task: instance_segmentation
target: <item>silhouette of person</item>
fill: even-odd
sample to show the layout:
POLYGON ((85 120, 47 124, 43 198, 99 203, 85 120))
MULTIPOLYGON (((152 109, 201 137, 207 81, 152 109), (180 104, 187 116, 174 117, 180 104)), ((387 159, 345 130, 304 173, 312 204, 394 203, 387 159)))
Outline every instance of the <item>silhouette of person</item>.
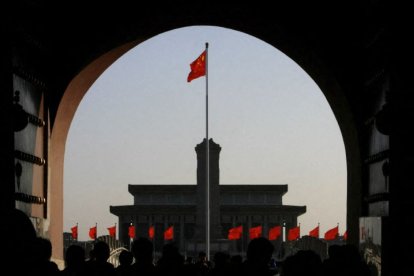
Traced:
POLYGON ((85 251, 81 246, 74 244, 70 245, 66 251, 65 258, 65 268, 62 272, 61 270, 61 275, 68 276, 82 276, 87 275, 85 269, 85 251))
POLYGON ((110 255, 110 249, 108 244, 104 241, 97 241, 94 246, 93 250, 95 258, 95 260, 88 262, 87 267, 88 275, 105 276, 114 276, 117 274, 113 265, 107 261, 110 255))
POLYGON ((257 276, 268 276, 273 275, 273 271, 269 268, 269 264, 274 250, 274 247, 271 242, 267 239, 263 237, 259 237, 254 239, 249 242, 247 252, 247 260, 243 264, 242 275, 248 276, 252 275, 257 276))
POLYGON ((4 262, 12 272, 15 275, 27 275, 31 274, 31 264, 33 260, 33 248, 36 237, 36 232, 32 223, 27 215, 20 210, 16 209, 10 210, 2 210, 2 216, 8 223, 8 227, 1 227, 2 237, 8 237, 2 240, 4 252, 8 252, 2 257, 4 262))
POLYGON ((87 262, 90 262, 95 260, 95 252, 93 247, 89 252, 89 259, 88 257, 87 262))
POLYGON ((132 266, 132 275, 149 276, 155 275, 155 267, 153 263, 153 245, 150 240, 146 238, 141 237, 133 241, 132 246, 132 252, 136 262, 132 266))
POLYGON ((200 251, 198 255, 198 259, 196 263, 195 262, 195 266, 197 273, 198 276, 202 276, 207 275, 210 269, 207 260, 206 252, 200 251))
POLYGON ((364 261, 359 253, 358 249, 355 246, 348 244, 340 246, 338 245, 331 246, 328 248, 329 258, 324 261, 322 265, 322 275, 327 276, 334 275, 345 276, 351 275, 366 276, 370 275, 370 271, 368 265, 364 261))
POLYGON ((126 250, 123 250, 119 255, 119 263, 118 267, 115 268, 117 276, 125 276, 130 275, 131 271, 131 267, 133 260, 133 255, 130 251, 126 250))
POLYGON ((179 252, 178 248, 175 243, 170 243, 165 245, 164 245, 163 249, 162 256, 158 262, 156 267, 157 275, 161 276, 162 275, 169 275, 174 276, 183 275, 184 271, 184 258, 179 252))
POLYGON ((209 271, 208 275, 213 276, 223 276, 230 275, 232 271, 231 272, 230 259, 230 255, 226 253, 219 251, 214 254, 214 267, 209 271))
POLYGON ((33 259, 33 266, 34 270, 31 275, 38 273, 40 275, 46 275, 44 276, 53 275, 58 275, 59 271, 57 264, 51 261, 52 249, 52 245, 50 240, 41 237, 37 237, 34 242, 33 253, 34 258, 33 259))
POLYGON ((241 275, 243 260, 242 256, 238 254, 230 257, 230 263, 232 274, 233 275, 241 275))
POLYGON ((288 256, 282 264, 280 276, 295 276, 300 275, 317 276, 321 275, 322 263, 320 256, 315 252, 311 250, 299 250, 297 253, 291 256, 288 256))

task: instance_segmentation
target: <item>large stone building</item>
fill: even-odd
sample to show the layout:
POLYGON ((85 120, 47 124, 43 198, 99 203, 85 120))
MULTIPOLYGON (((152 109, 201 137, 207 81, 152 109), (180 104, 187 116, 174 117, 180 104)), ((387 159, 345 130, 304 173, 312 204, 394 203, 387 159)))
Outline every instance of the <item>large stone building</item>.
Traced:
MULTIPOLYGON (((129 242, 128 228, 131 223, 135 226, 137 236, 148 237, 148 230, 151 225, 155 227, 154 243, 156 252, 160 252, 164 243, 163 233, 170 226, 174 225, 174 240, 184 254, 194 254, 199 251, 205 250, 206 212, 206 144, 205 140, 196 146, 197 160, 197 185, 129 185, 128 190, 134 197, 134 205, 118 206, 110 206, 110 212, 119 217, 119 237, 125 244, 129 242)), ((287 185, 219 185, 219 156, 221 147, 210 139, 210 221, 211 251, 224 250, 233 253, 243 253, 249 241, 249 235, 248 230, 252 227, 262 225, 263 235, 267 236, 268 230, 272 227, 285 224, 287 229, 297 225, 297 217, 306 212, 306 206, 290 206, 282 204, 282 197, 288 190, 287 185), (243 232, 242 239, 234 241, 228 241, 227 236, 229 228, 243 225, 243 232)), ((273 242, 278 245, 282 239, 273 242)))

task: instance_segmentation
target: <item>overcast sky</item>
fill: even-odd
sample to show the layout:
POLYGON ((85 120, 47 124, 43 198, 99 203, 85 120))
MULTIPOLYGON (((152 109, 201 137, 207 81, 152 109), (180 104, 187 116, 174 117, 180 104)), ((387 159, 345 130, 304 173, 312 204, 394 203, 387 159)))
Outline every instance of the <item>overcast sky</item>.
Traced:
POLYGON ((79 222, 79 240, 88 240, 88 229, 98 223, 98 235, 108 235, 107 228, 117 223, 117 217, 109 213, 109 205, 131 205, 134 199, 127 191, 128 184, 196 184, 196 154, 194 148, 205 136, 205 76, 187 83, 187 76, 190 70, 189 64, 205 50, 205 42, 209 42, 209 136, 222 147, 220 158, 220 184, 288 184, 288 193, 282 198, 285 205, 307 205, 307 212, 298 218, 301 228, 301 235, 306 235, 320 222, 320 235, 339 224, 340 235, 346 230, 346 164, 343 140, 336 120, 322 92, 314 81, 294 61, 274 47, 252 36, 232 30, 217 27, 195 26, 169 31, 143 42, 120 58, 101 75, 89 90, 78 108, 69 131, 66 147, 64 171, 64 231, 70 232, 70 228, 79 222))

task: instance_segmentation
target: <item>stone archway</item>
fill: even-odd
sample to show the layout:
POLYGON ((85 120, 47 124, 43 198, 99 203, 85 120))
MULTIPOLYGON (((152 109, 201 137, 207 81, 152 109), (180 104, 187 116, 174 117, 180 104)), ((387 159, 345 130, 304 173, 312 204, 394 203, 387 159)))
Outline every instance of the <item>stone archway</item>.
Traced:
MULTIPOLYGON (((265 41, 279 49, 296 62, 312 77, 326 97, 336 117, 342 133, 346 151, 348 176, 347 185, 348 194, 347 207, 347 228, 357 229, 361 205, 361 188, 360 153, 356 130, 351 111, 344 94, 334 75, 316 54, 311 47, 306 47, 302 41, 294 36, 278 33, 265 41)), ((50 187, 50 192, 53 196, 51 200, 51 217, 53 221, 50 227, 50 234, 54 247, 54 256, 61 259, 63 250, 62 228, 63 224, 63 175, 65 147, 68 131, 76 110, 82 99, 96 79, 114 62, 126 52, 139 44, 140 40, 124 44, 107 52, 89 64, 71 80, 64 93, 59 105, 51 134, 50 164, 51 168, 50 187)), ((355 243, 358 237, 350 235, 349 240, 355 243)), ((255 31, 248 34, 255 36, 255 31)))
POLYGON ((53 256, 59 259, 63 259, 63 201, 63 186, 64 164, 64 158, 66 141, 71 122, 82 99, 90 87, 94 82, 109 66, 130 49, 136 46, 139 42, 135 41, 123 45, 108 52, 92 62, 87 66, 70 82, 65 91, 59 106, 51 135, 50 164, 51 169, 50 184, 50 192, 51 196, 50 209, 50 215, 53 222, 50 226, 49 230, 51 239, 53 243, 53 256))

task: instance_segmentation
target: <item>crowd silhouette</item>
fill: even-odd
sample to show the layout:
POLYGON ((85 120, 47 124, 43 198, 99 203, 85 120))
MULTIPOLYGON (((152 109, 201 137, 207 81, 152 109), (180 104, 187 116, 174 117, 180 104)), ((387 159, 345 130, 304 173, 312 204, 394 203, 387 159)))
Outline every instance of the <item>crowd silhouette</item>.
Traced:
POLYGON ((111 276, 213 276, 235 275, 240 276, 335 276, 374 276, 378 274, 377 270, 367 265, 364 261, 356 247, 348 244, 344 245, 330 245, 328 252, 328 257, 324 260, 315 252, 311 250, 300 250, 277 263, 272 258, 275 248, 269 240, 263 237, 255 238, 248 243, 245 261, 240 255, 231 256, 225 252, 216 252, 211 263, 204 252, 200 252, 197 259, 187 258, 180 254, 178 247, 173 242, 164 245, 161 256, 156 262, 153 255, 154 249, 153 244, 148 238, 136 238, 131 245, 131 251, 123 250, 119 255, 119 265, 115 268, 113 264, 109 263, 110 249, 106 242, 98 240, 87 258, 83 247, 75 244, 69 246, 65 253, 65 267, 61 271, 51 259, 52 245, 48 239, 37 237, 33 226, 28 218, 21 211, 15 210, 12 229, 16 230, 7 234, 16 239, 9 243, 6 240, 6 247, 9 251, 5 259, 13 275, 39 275, 92 276, 96 275, 111 276))

